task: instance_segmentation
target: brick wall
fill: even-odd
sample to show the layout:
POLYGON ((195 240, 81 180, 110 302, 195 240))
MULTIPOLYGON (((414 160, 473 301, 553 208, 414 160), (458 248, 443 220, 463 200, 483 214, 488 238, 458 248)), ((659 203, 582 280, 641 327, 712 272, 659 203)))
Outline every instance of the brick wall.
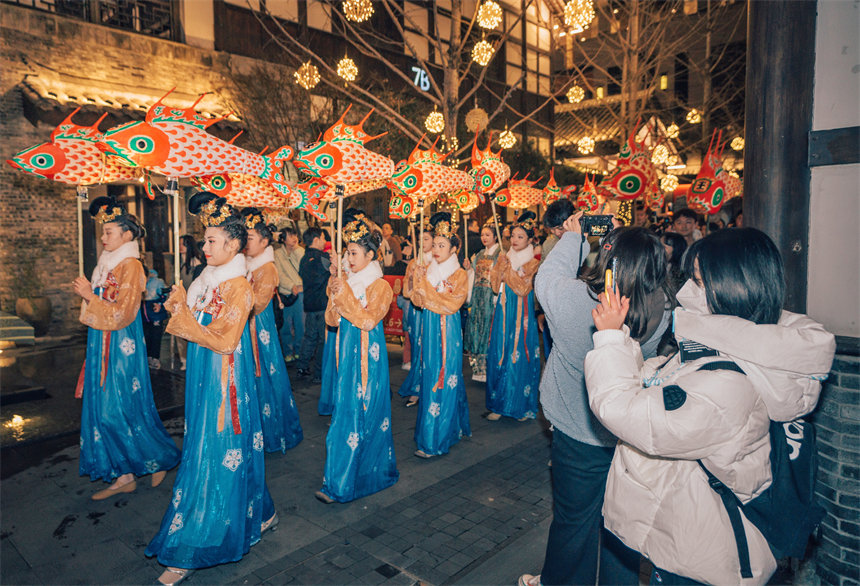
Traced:
POLYGON ((816 572, 823 584, 844 585, 857 583, 860 578, 860 359, 857 355, 837 354, 830 376, 822 392, 818 407, 812 418, 816 428, 819 451, 818 492, 828 512, 822 525, 821 540, 816 551, 816 572))

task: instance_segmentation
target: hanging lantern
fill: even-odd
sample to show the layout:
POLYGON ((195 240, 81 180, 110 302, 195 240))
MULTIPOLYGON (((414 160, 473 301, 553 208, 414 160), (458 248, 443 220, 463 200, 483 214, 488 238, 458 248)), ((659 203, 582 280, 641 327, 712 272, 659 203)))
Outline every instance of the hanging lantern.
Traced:
POLYGON ((435 110, 429 114, 425 120, 425 127, 429 133, 437 134, 443 131, 444 129, 445 122, 443 114, 435 110))
POLYGON ((673 154, 668 157, 666 162, 668 166, 673 166, 677 165, 680 161, 680 159, 678 155, 673 154))
POLYGON ((686 121, 692 124, 697 124, 702 121, 702 117, 701 112, 694 108, 689 111, 686 116, 686 121))
POLYGON ((359 23, 365 21, 371 17, 374 11, 372 1, 370 0, 344 0, 342 4, 342 8, 344 15, 348 20, 359 23))
POLYGON ((652 152, 652 156, 651 160, 653 164, 659 165, 663 165, 667 163, 669 155, 669 150, 665 145, 661 144, 655 147, 652 152))
POLYGON ((349 82, 355 81, 358 73, 358 69, 354 61, 346 56, 340 60, 337 65, 337 75, 346 81, 349 82))
POLYGON ((744 150, 745 142, 744 137, 738 136, 731 141, 730 145, 733 150, 738 151, 744 150))
POLYGON ((498 3, 493 0, 484 1, 479 8, 477 16, 477 21, 480 27, 486 29, 494 29, 501 23, 503 15, 502 9, 498 3))
POLYGON ((577 146, 580 153, 585 154, 589 154, 594 151, 595 143, 594 139, 587 136, 582 138, 577 142, 577 146))
POLYGON ((574 33, 578 33, 583 31, 589 27, 595 17, 595 13, 593 5, 593 0, 569 0, 564 7, 564 24, 572 28, 574 33))
POLYGON ((674 123, 666 128, 666 136, 671 139, 676 139, 679 135, 679 127, 674 123))
POLYGON ((493 56, 494 52, 492 45, 485 40, 481 40, 473 47, 472 54, 472 59, 481 66, 485 66, 489 63, 493 56))
POLYGON ((307 90, 313 89, 320 82, 320 75, 317 67, 309 61, 298 68, 294 75, 296 83, 307 90))
POLYGON ((679 180, 677 176, 673 175, 666 175, 661 178, 660 183, 660 188, 666 193, 673 193, 677 188, 679 184, 679 180))
POLYGON ((566 94, 569 103, 579 103, 584 99, 585 95, 585 91, 582 87, 575 83, 568 91, 566 94))
POLYGON ((516 144, 517 140, 514 134, 506 128, 499 136, 499 145, 504 149, 510 149, 516 144))
POLYGON ((465 116, 465 123, 468 130, 473 133, 478 131, 478 130, 487 126, 488 122, 488 115, 486 111, 476 106, 465 116))

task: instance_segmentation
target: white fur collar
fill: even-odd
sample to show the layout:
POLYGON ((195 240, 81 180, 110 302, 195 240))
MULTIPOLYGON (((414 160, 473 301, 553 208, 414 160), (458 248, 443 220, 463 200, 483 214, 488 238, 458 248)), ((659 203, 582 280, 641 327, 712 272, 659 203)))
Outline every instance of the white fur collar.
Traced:
POLYGON ((484 251, 486 256, 492 256, 496 251, 499 247, 499 243, 495 243, 489 247, 485 248, 484 251))
POLYGON ((519 270, 523 265, 535 258, 534 252, 534 248, 532 244, 528 244, 522 251, 515 251, 512 247, 507 251, 506 255, 510 261, 512 269, 515 271, 519 270))
POLYGON ((215 289, 223 282, 238 277, 244 277, 246 273, 246 260, 244 255, 240 253, 226 263, 219 266, 207 266, 195 280, 190 285, 187 292, 187 305, 193 310, 199 310, 205 308, 211 300, 215 289))
POLYGON ((352 290, 353 294, 361 303, 363 307, 367 307, 366 291, 367 287, 377 280, 384 276, 378 261, 372 261, 363 269, 355 273, 348 274, 347 282, 352 290))
POLYGON ((456 254, 453 254, 445 261, 439 264, 435 259, 430 262, 427 272, 427 278, 433 287, 438 289, 439 285, 461 267, 456 254))
POLYGON ((250 279, 252 273, 259 268, 270 262, 274 263, 274 251, 272 246, 267 246, 262 253, 255 257, 245 257, 246 259, 247 277, 250 279))
POLYGON ((93 289, 104 286, 108 275, 119 263, 128 258, 139 258, 140 254, 139 243, 135 240, 123 244, 113 251, 109 251, 103 250, 99 257, 97 265, 92 273, 91 284, 93 289))

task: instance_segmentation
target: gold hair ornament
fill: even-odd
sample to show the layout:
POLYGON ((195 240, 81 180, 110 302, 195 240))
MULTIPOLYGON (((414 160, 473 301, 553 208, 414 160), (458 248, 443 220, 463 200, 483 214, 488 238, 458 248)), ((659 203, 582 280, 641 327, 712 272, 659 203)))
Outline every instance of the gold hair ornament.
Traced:
POLYGON ((123 214, 122 208, 118 206, 113 206, 110 212, 107 211, 109 206, 108 205, 104 205, 99 208, 99 210, 96 215, 96 219, 99 223, 103 224, 111 222, 123 214))
POLYGON ((215 227, 219 226, 232 216, 232 209, 228 204, 222 205, 219 210, 216 200, 212 199, 201 207, 201 220, 204 226, 209 227, 215 227))
POLYGON ((456 224, 452 224, 451 222, 444 220, 437 222, 434 228, 433 232, 435 236, 439 236, 444 237, 449 239, 456 234, 456 224))
POLYGON ((343 239, 349 243, 356 243, 362 238, 368 235, 369 231, 367 225, 359 219, 356 219, 343 226, 343 239))
POLYGON ((265 224, 265 220, 261 215, 257 214, 252 214, 247 217, 245 223, 246 228, 250 230, 255 229, 257 225, 261 223, 265 224))
POLYGON ((530 218, 520 222, 514 223, 513 227, 519 227, 523 229, 528 232, 529 231, 534 231, 536 227, 536 219, 530 218))

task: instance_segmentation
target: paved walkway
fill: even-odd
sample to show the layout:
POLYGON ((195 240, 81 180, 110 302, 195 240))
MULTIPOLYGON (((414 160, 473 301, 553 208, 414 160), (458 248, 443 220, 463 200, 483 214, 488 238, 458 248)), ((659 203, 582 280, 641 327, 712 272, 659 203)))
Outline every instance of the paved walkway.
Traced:
MULTIPOLYGON (((328 418, 316 415, 319 386, 293 383, 305 434, 304 442, 285 454, 267 454, 267 481, 281 519, 279 529, 269 533, 239 562, 196 572, 189 584, 514 584, 520 572, 540 570, 551 509, 549 470, 549 440, 542 422, 488 421, 480 416, 484 411, 483 385, 468 385, 473 436, 458 443, 447 456, 431 460, 414 458, 415 409, 405 407, 395 394, 392 402, 392 425, 401 480, 393 487, 350 504, 323 505, 312 496, 321 486, 328 418)), ((156 561, 143 557, 144 548, 156 532, 170 500, 175 471, 155 490, 142 478, 135 493, 93 503, 88 496, 103 486, 78 476, 76 446, 61 451, 37 465, 6 478, 0 487, 0 581, 4 584, 151 584, 162 570, 156 561)), ((165 424, 177 442, 181 443, 183 419, 170 419, 165 424)), ((406 373, 395 366, 391 370, 394 390, 406 373)), ((397 347, 389 345, 392 366, 400 363, 397 347)))

